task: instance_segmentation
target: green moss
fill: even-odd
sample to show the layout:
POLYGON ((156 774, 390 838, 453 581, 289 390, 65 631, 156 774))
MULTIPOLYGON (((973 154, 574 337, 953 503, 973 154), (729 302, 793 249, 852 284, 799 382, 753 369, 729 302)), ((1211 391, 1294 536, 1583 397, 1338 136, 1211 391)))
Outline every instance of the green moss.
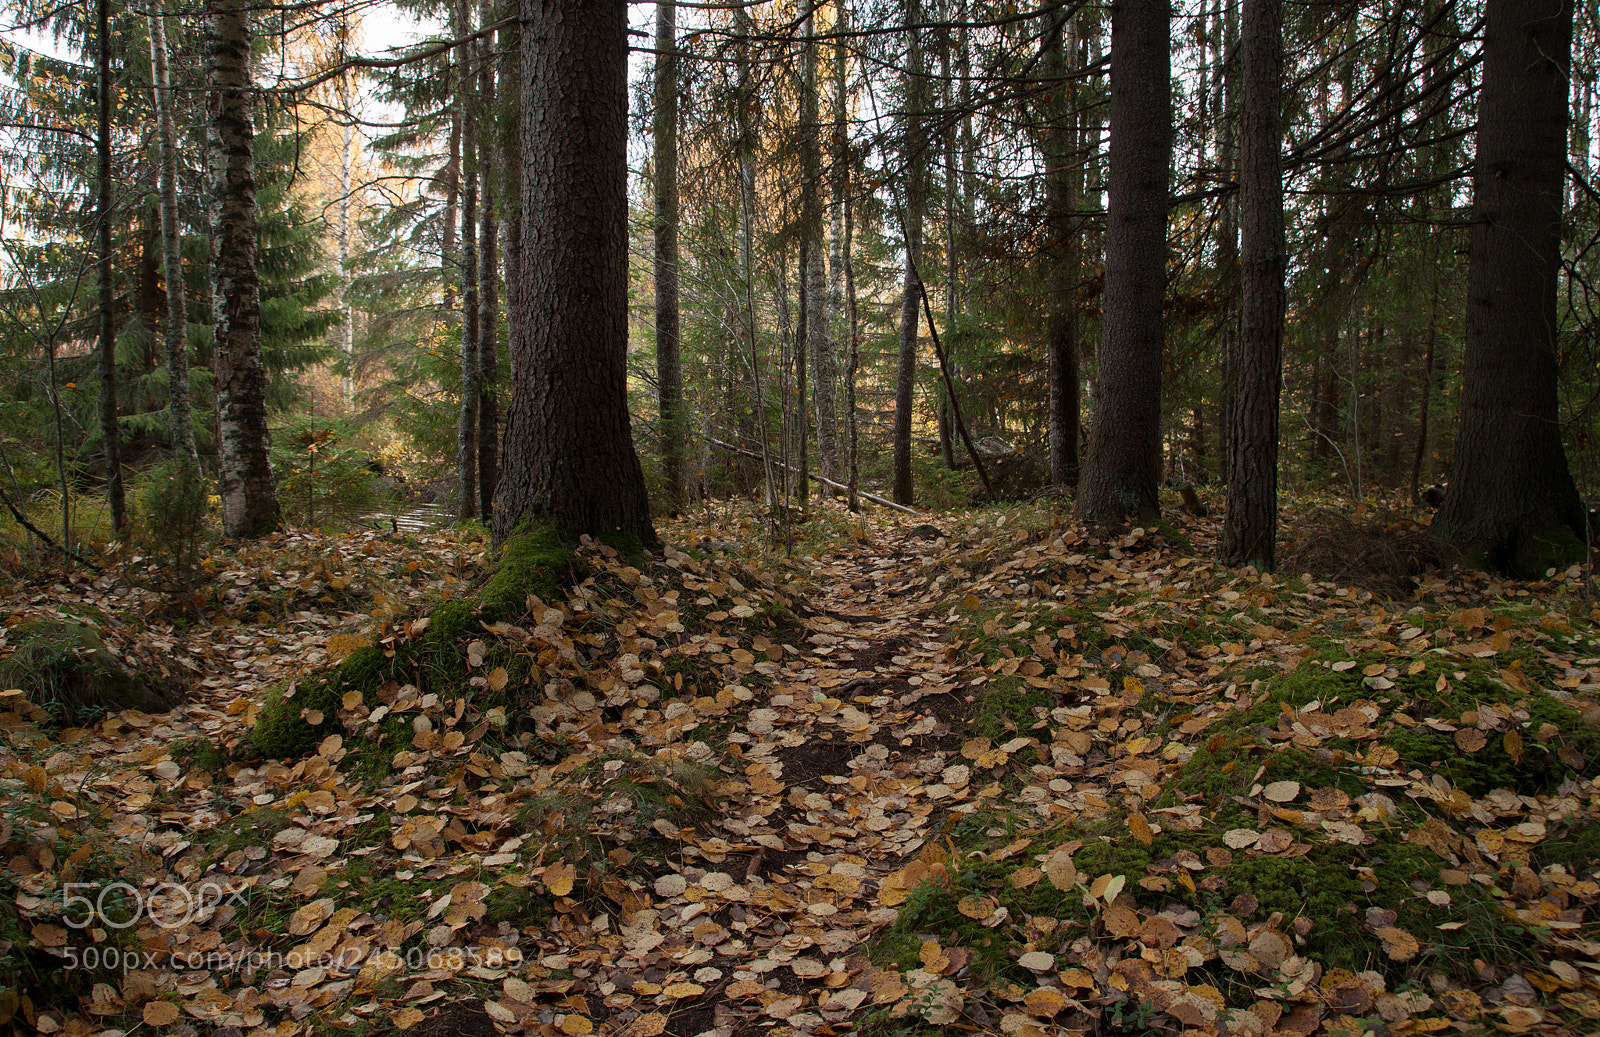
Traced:
POLYGON ((503 543, 499 563, 478 596, 479 618, 486 622, 514 621, 525 613, 528 596, 534 594, 547 601, 557 597, 564 581, 575 582, 582 577, 577 570, 578 563, 570 542, 549 526, 526 524, 503 543))
MULTIPOLYGON (((461 599, 442 601, 431 611, 428 626, 415 641, 397 643, 391 653, 372 645, 353 652, 334 669, 309 680, 288 696, 282 688, 268 694, 250 739, 254 748, 268 758, 285 759, 303 755, 329 734, 343 730, 337 718, 343 695, 352 690, 360 692, 369 707, 377 704, 373 693, 386 682, 414 683, 422 690, 446 694, 465 684, 467 672, 461 641, 482 633, 484 623, 518 620, 525 614, 530 593, 551 600, 559 594, 563 581, 579 578, 577 562, 566 542, 546 527, 526 526, 504 544, 501 560, 475 602, 461 599), (312 724, 306 718, 308 712, 321 714, 320 723, 312 724)), ((372 760, 365 761, 368 773, 383 773, 372 760)), ((357 752, 358 739, 351 739, 350 749, 357 752)))
POLYGON ((70 620, 38 620, 19 625, 8 633, 12 652, 0 663, 0 687, 23 689, 30 703, 42 711, 42 717, 58 725, 83 725, 102 715, 128 709, 157 714, 170 710, 174 700, 169 688, 129 667, 107 649, 95 627, 70 620))
POLYGON ((1039 720, 1039 711, 1048 710, 1054 702, 1048 690, 1032 687, 1016 676, 1002 676, 993 679, 985 686, 970 724, 970 730, 975 735, 989 738, 997 743, 1008 740, 1018 732, 1030 731, 1039 720))

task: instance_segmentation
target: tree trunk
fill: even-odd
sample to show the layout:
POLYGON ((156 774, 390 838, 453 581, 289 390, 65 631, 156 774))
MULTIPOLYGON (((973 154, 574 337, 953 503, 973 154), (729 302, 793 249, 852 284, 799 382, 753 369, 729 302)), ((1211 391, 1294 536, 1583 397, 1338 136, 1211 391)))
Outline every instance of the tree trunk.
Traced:
POLYGON ((1279 423, 1285 295, 1285 241, 1281 152, 1282 0, 1243 0, 1240 142, 1241 315, 1240 360, 1235 375, 1232 442, 1221 553, 1229 563, 1253 565, 1264 572, 1275 568, 1279 423))
MULTIPOLYGON (((803 274, 806 284, 806 352, 810 366, 812 406, 816 422, 817 464, 823 477, 838 481, 837 418, 834 393, 836 374, 830 327, 829 297, 826 286, 826 258, 823 196, 826 185, 822 170, 819 63, 819 44, 814 40, 815 12, 807 16, 801 124, 802 174, 802 230, 805 240, 806 264, 803 274)), ((819 496, 832 495, 826 483, 819 483, 819 496)))
MULTIPOLYGON (((1067 79, 1068 66, 1065 24, 1056 23, 1047 27, 1046 72, 1053 81, 1048 93, 1058 101, 1051 106, 1051 124, 1046 131, 1046 200, 1052 250, 1046 339, 1049 362, 1049 409, 1050 481, 1057 486, 1076 487, 1079 478, 1078 445, 1080 422, 1080 380, 1076 294, 1080 275, 1078 257, 1078 183, 1082 170, 1074 155, 1076 110, 1074 92, 1067 79)), ((1051 18, 1061 17, 1052 11, 1051 18)))
MULTIPOLYGON (((522 221, 520 190, 521 148, 521 119, 519 105, 502 102, 508 115, 499 138, 500 148, 499 160, 503 189, 500 206, 506 239, 503 260, 506 311, 508 315, 526 312, 518 297, 521 287, 522 221)), ((521 33, 518 24, 512 24, 501 30, 500 79, 501 89, 508 94, 520 89, 520 61, 521 33)), ((516 378, 516 357, 513 353, 510 362, 512 383, 516 378)), ((496 469, 496 485, 500 475, 496 469)), ((515 10, 515 0, 509 6, 515 10)), ((497 428, 496 443, 500 441, 497 428)))
MULTIPOLYGON (((478 104, 475 87, 475 44, 465 43, 458 48, 459 75, 456 102, 461 111, 461 272, 462 306, 460 334, 461 380, 457 435, 458 475, 458 519, 466 520, 478 517, 477 478, 478 411, 480 399, 480 365, 478 351, 480 290, 477 237, 478 209, 478 104)), ((467 0, 457 0, 456 31, 460 36, 472 30, 472 19, 467 0)))
POLYGON ((656 7, 656 42, 654 140, 654 255, 656 355, 660 447, 668 510, 675 515, 682 506, 685 427, 682 380, 679 293, 679 240, 678 129, 679 60, 676 51, 676 6, 673 0, 658 0, 656 7))
MULTIPOLYGON (((486 37, 477 45, 480 52, 479 93, 481 107, 478 163, 480 187, 479 276, 479 314, 476 353, 478 391, 477 420, 477 482, 479 518, 490 521, 497 478, 497 403, 493 389, 497 378, 499 237, 496 183, 497 153, 495 65, 491 37, 486 37)), ((490 25, 494 14, 491 5, 485 0, 481 13, 481 24, 490 25)))
MULTIPOLYGON (((459 104, 451 104, 451 127, 448 139, 446 162, 440 174, 445 190, 445 205, 441 235, 442 307, 447 314, 456 308, 459 273, 459 260, 457 252, 457 230, 459 221, 461 150, 461 113, 459 104)), ((455 71, 459 86, 460 67, 455 71)), ((445 74, 447 78, 452 74, 447 66, 445 74)))
POLYGON ((527 519, 549 519, 570 535, 618 536, 656 545, 642 471, 632 440, 626 395, 628 216, 627 179, 627 22, 625 5, 615 0, 522 0, 522 178, 523 248, 518 299, 523 309, 510 320, 516 378, 507 417, 506 460, 494 513, 494 535, 501 541, 527 519))
POLYGON ((159 155, 159 188, 163 270, 167 304, 166 341, 172 447, 175 457, 198 462, 198 453, 195 443, 188 380, 187 321, 185 287, 181 255, 181 230, 178 220, 176 133, 170 84, 164 13, 156 9, 148 16, 159 155))
POLYGON ((1077 502, 1078 516, 1093 523, 1111 523, 1130 517, 1144 522, 1159 516, 1158 489, 1161 472, 1161 381, 1164 331, 1163 310, 1172 133, 1170 69, 1170 14, 1166 0, 1129 0, 1113 9, 1111 60, 1110 139, 1103 331, 1088 458, 1077 502))
POLYGON ((108 501, 114 530, 121 535, 127 528, 125 494, 121 468, 120 427, 118 414, 116 357, 115 294, 113 276, 111 121, 112 92, 109 0, 97 0, 97 158, 96 211, 98 244, 100 427, 105 453, 108 501))
POLYGON ((1470 239, 1462 410, 1449 484, 1434 526, 1446 539, 1503 573, 1530 578, 1564 559, 1558 542, 1570 534, 1585 536, 1585 513, 1568 467, 1559 426, 1556 339, 1573 7, 1569 0, 1553 5, 1525 0, 1488 0, 1474 185, 1474 219, 1470 239))
POLYGON ((905 0, 908 42, 905 78, 907 100, 902 129, 902 154, 905 184, 904 227, 905 264, 899 335, 893 437, 893 499, 904 506, 914 503, 911 467, 911 435, 918 338, 923 207, 923 186, 926 156, 922 110, 924 91, 921 0, 905 0))
POLYGON ((224 535, 256 538, 279 527, 281 516, 270 461, 266 405, 266 376, 261 354, 261 310, 257 262, 258 240, 256 189, 253 161, 252 87, 250 73, 251 34, 248 11, 238 0, 209 0, 206 22, 209 121, 207 139, 212 185, 211 254, 215 378, 218 418, 219 485, 224 535))

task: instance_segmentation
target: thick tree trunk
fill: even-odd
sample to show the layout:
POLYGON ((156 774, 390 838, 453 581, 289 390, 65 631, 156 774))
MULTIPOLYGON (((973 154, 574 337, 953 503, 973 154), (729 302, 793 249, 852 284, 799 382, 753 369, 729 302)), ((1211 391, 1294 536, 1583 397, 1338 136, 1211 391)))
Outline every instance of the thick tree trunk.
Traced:
POLYGON ((219 487, 224 535, 255 538, 278 527, 281 517, 270 461, 266 405, 266 376, 261 355, 261 310, 257 262, 258 240, 256 189, 253 162, 252 90, 250 72, 251 35, 248 11, 238 0, 209 0, 206 22, 209 121, 207 139, 212 186, 211 255, 215 377, 218 417, 219 487))
POLYGON ((1172 131, 1170 71, 1170 12, 1166 0, 1129 0, 1113 9, 1111 60, 1110 140, 1103 332, 1088 457, 1077 501, 1078 515, 1089 522, 1110 523, 1131 517, 1143 522, 1159 516, 1158 489, 1161 472, 1161 380, 1164 332, 1163 315, 1172 131))
POLYGON ((1468 279, 1462 412, 1448 487, 1433 529, 1498 571, 1529 578, 1564 559, 1555 542, 1568 535, 1585 536, 1585 513, 1567 464, 1559 427, 1556 339, 1573 8, 1570 1, 1489 0, 1487 7, 1468 279))
POLYGON ((920 274, 926 150, 922 110, 925 90, 921 33, 922 9, 921 0, 906 0, 908 46, 905 73, 907 103, 902 128, 902 154, 905 185, 904 228, 905 263, 899 335, 893 437, 893 499, 899 504, 912 505, 911 440, 921 285, 920 274))
POLYGON ((522 308, 510 321, 516 378, 507 419, 505 466, 494 511, 495 538, 503 539, 527 519, 551 519, 568 534, 635 537, 652 546, 656 543, 641 466, 633 445, 626 400, 628 199, 627 194, 627 8, 618 0, 522 0, 522 177, 523 249, 518 300, 522 308))
POLYGON ((126 530, 127 520, 121 458, 117 395, 115 301, 113 274, 111 116, 113 85, 111 79, 110 0, 97 0, 97 134, 96 147, 98 160, 96 202, 97 236, 98 243, 100 423, 106 463, 107 495, 114 529, 119 535, 126 530))
POLYGON ((682 507, 685 424, 682 383, 679 290, 679 241, 678 131, 679 60, 676 51, 676 6, 673 0, 657 0, 654 139, 654 255, 656 355, 660 447, 668 509, 675 514, 682 507))
MULTIPOLYGON (((478 517, 477 472, 478 417, 481 390, 478 349, 480 297, 478 241, 478 192, 479 116, 475 74, 477 62, 474 43, 463 44, 458 48, 459 79, 456 102, 461 111, 461 275, 462 307, 460 331, 461 380, 457 435, 458 479, 458 518, 466 520, 478 517)), ((459 36, 471 30, 472 20, 467 0, 457 0, 456 29, 459 36)))
POLYGON ((1264 571, 1275 569, 1279 422, 1282 363, 1281 354, 1285 307, 1285 242, 1281 154, 1282 0, 1243 0, 1240 135, 1241 324, 1240 358, 1235 377, 1232 442, 1227 479, 1227 505, 1220 552, 1229 563, 1253 565, 1264 571))
MULTIPOLYGON (((498 243, 499 233, 496 184, 497 154, 495 64, 490 37, 479 43, 480 63, 478 90, 481 106, 478 165, 480 186, 479 275, 479 314, 476 350, 478 400, 477 409, 477 482, 479 518, 490 521, 497 478, 497 404, 494 392, 496 378, 499 317, 498 283, 499 269, 498 243)), ((490 25, 494 13, 487 0, 482 7, 481 22, 490 25)))

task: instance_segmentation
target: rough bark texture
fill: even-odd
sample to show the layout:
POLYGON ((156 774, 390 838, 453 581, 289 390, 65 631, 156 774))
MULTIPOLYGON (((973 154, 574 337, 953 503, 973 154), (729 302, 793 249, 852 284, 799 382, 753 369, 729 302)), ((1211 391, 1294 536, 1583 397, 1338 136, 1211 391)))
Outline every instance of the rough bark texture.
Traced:
POLYGON ((621 0, 522 0, 522 249, 518 311, 511 319, 515 377, 506 430, 506 462, 496 502, 494 533, 501 540, 526 519, 551 519, 571 535, 625 536, 656 544, 641 467, 633 445, 626 402, 627 295, 627 178, 626 9, 621 0))
POLYGON ((223 533, 235 537, 256 537, 277 528, 281 519, 271 468, 265 398, 266 376, 261 356, 260 299, 257 260, 258 235, 250 72, 251 35, 247 9, 237 0, 210 0, 205 21, 209 117, 207 139, 212 186, 211 255, 215 378, 218 416, 219 478, 223 533))
POLYGON ((1531 578, 1560 559, 1549 541, 1571 534, 1583 536, 1585 515, 1570 473, 1560 435, 1557 390, 1556 330, 1573 6, 1566 0, 1555 4, 1530 0, 1488 0, 1468 276, 1462 411, 1448 487, 1433 528, 1459 547, 1505 573, 1531 578))
POLYGON ((654 135, 654 253, 656 356, 660 447, 668 508, 676 513, 683 503, 684 426, 679 299, 678 62, 676 51, 676 5, 670 0, 657 2, 654 135))
POLYGON ((921 283, 919 275, 923 227, 923 188, 926 157, 925 132, 921 110, 925 90, 921 34, 922 8, 920 0, 906 0, 906 19, 908 26, 908 48, 905 74, 907 102, 903 123, 902 153, 905 183, 904 232, 906 257, 899 334, 893 438, 893 500, 908 506, 914 501, 911 467, 911 439, 921 283))
POLYGON ((1046 146, 1046 197, 1052 247, 1047 325, 1046 329, 1049 363, 1049 456, 1051 484, 1075 487, 1079 479, 1080 381, 1079 358, 1079 330, 1076 296, 1080 275, 1078 254, 1079 218, 1077 214, 1081 164, 1074 159, 1076 118, 1074 92, 1067 80, 1067 45, 1063 37, 1063 26, 1051 25, 1047 42, 1046 72, 1055 81, 1050 90, 1059 102, 1053 105, 1054 126, 1049 127, 1046 146))
MULTIPOLYGON (((460 330, 461 381, 457 436, 458 472, 458 517, 463 520, 478 517, 477 472, 478 414, 480 399, 480 367, 478 353, 480 295, 478 240, 478 184, 479 118, 475 71, 478 64, 473 43, 463 44, 458 48, 460 72, 456 102, 461 111, 461 215, 460 232, 462 308, 460 330)), ((455 29, 459 36, 471 30, 472 22, 467 0, 458 0, 455 29)))
POLYGON ((98 0, 97 7, 97 185, 96 212, 98 240, 100 423, 106 465, 107 495, 114 530, 120 534, 127 528, 125 493, 122 474, 116 364, 115 286, 113 281, 111 119, 113 88, 111 77, 110 0, 98 0))
MULTIPOLYGON (((519 295, 522 283, 520 273, 522 246, 522 223, 520 191, 521 148, 520 105, 507 103, 505 121, 499 140, 503 195, 500 201, 505 237, 503 272, 505 291, 505 307, 507 314, 524 312, 519 295)), ((500 77, 501 89, 509 95, 513 91, 520 91, 520 60, 521 34, 519 26, 512 24, 501 31, 500 77)), ((511 378, 514 383, 516 357, 511 356, 511 378)), ((516 0, 511 0, 510 9, 515 10, 516 0)))
POLYGON ((1275 568, 1279 420, 1285 293, 1285 241, 1281 158, 1282 0, 1245 0, 1243 10, 1240 133, 1240 192, 1241 300, 1240 361, 1235 373, 1232 442, 1221 552, 1225 560, 1269 570, 1275 568))
POLYGON ((1160 399, 1164 331, 1163 318, 1172 128, 1170 73, 1170 15, 1167 0, 1129 0, 1113 8, 1112 27, 1108 191, 1103 329, 1089 449, 1077 503, 1078 514, 1088 522, 1109 523, 1131 517, 1144 522, 1160 515, 1157 494, 1161 470, 1160 399))
MULTIPOLYGON (((494 387, 497 377, 497 353, 499 322, 498 278, 499 274, 498 238, 499 230, 496 184, 497 156, 495 63, 489 37, 479 43, 480 59, 478 91, 482 108, 478 164, 480 188, 479 275, 479 313, 476 352, 478 401, 477 408, 477 466, 478 516, 488 522, 491 516, 497 479, 498 413, 494 387)), ((490 24, 494 12, 486 1, 481 12, 482 24, 490 24)))
POLYGON ((167 311, 165 335, 169 389, 169 407, 173 452, 177 457, 197 461, 188 381, 187 316, 181 253, 181 231, 178 221, 176 130, 173 111, 163 13, 156 11, 148 19, 152 62, 154 105, 156 113, 159 156, 159 186, 163 273, 167 311))

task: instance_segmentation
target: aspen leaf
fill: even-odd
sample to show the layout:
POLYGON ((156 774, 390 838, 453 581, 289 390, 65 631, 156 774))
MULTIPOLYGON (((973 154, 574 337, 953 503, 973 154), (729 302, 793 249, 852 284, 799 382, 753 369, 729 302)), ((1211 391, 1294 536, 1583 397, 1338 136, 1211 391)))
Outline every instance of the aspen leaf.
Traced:
POLYGON ((177 1022, 181 1015, 179 1006, 169 1001, 157 1000, 148 1002, 143 1006, 142 1018, 145 1025, 153 1027, 167 1027, 177 1022))
POLYGON ((1152 846, 1154 837, 1154 833, 1148 822, 1141 814, 1133 813, 1128 816, 1128 827, 1131 834, 1141 843, 1146 846, 1152 846))
POLYGON ((565 862, 561 862, 549 867, 544 873, 543 880, 550 893, 555 896, 568 896, 575 886, 576 869, 574 865, 565 862))

